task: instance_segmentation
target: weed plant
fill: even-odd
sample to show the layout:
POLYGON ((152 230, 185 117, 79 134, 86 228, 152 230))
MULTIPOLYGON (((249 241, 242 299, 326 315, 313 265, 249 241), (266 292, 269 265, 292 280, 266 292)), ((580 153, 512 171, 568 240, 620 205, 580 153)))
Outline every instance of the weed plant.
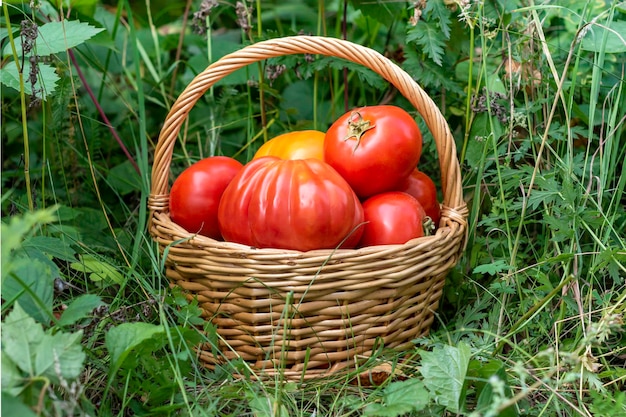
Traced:
MULTIPOLYGON (((21 1, 2 1, 0 81, 2 85, 2 414, 8 416, 453 416, 626 416, 626 345, 624 321, 626 301, 626 3, 615 0, 574 0, 288 1, 145 0, 21 1), (198 305, 167 285, 163 259, 147 232, 147 204, 152 153, 166 113, 192 78, 223 55, 260 40, 303 33, 344 38, 386 54, 419 82, 438 104, 455 137, 470 216, 468 241, 463 257, 448 276, 437 319, 428 336, 415 341, 414 350, 400 354, 387 353, 361 370, 388 369, 392 376, 377 386, 350 376, 332 377, 306 385, 232 377, 252 371, 237 360, 209 372, 199 364, 192 346, 218 336, 201 318, 198 305)), ((413 111, 407 101, 377 76, 353 64, 317 56, 290 56, 252 65, 217 83, 196 105, 182 131, 172 159, 173 176, 201 157, 228 154, 246 163, 265 140, 286 131, 311 128, 325 130, 334 119, 353 106, 389 103, 413 111)), ((433 139, 424 127, 424 150, 420 167, 435 179, 440 177, 433 139)))

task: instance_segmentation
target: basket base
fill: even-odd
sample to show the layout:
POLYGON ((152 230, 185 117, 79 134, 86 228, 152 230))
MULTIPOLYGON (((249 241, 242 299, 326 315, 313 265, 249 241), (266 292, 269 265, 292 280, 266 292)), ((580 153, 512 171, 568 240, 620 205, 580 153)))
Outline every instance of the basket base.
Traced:
MULTIPOLYGON (((402 371, 404 360, 411 356, 409 353, 401 354, 415 345, 408 343, 403 346, 388 351, 381 349, 376 352, 368 352, 362 355, 354 356, 349 360, 324 364, 328 367, 313 366, 309 369, 302 366, 298 366, 289 368, 281 367, 279 363, 268 361, 261 363, 250 363, 242 361, 229 364, 228 361, 215 355, 209 351, 198 348, 196 350, 200 364, 211 372, 219 368, 225 369, 236 379, 242 378, 270 383, 296 383, 300 385, 327 380, 344 380, 354 385, 365 386, 378 386, 390 378, 400 380, 408 378, 402 371), (390 361, 391 357, 400 358, 395 361, 390 361)), ((429 332, 428 328, 415 338, 427 336, 429 332)))

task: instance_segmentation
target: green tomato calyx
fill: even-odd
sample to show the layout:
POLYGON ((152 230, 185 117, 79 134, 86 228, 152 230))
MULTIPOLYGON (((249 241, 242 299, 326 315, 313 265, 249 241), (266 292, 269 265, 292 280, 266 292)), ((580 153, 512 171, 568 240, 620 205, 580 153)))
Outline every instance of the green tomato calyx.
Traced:
POLYGON ((376 126, 369 121, 371 120, 365 120, 361 114, 357 111, 353 111, 348 120, 348 130, 343 140, 345 141, 352 138, 356 138, 356 144, 353 150, 353 153, 357 149, 360 143, 362 137, 364 133, 375 127, 376 126))

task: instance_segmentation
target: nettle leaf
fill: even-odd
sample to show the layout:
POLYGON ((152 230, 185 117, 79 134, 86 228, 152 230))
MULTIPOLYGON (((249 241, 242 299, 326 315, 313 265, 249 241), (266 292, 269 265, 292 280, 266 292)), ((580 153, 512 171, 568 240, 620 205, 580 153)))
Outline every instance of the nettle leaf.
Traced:
POLYGON ((27 314, 22 308, 19 303, 15 303, 12 311, 5 318, 2 328, 1 337, 3 353, 21 370, 28 375, 35 375, 32 359, 35 356, 34 349, 43 342, 45 334, 41 325, 37 324, 34 319, 27 314))
MULTIPOLYGON (((56 84, 60 78, 53 67, 47 64, 42 63, 38 63, 38 79, 34 86, 35 90, 41 89, 41 99, 46 100, 48 96, 52 94, 56 88, 56 84)), ((20 92, 20 82, 19 73, 15 65, 9 63, 0 69, 0 82, 4 85, 20 92)), ((31 70, 31 62, 25 59, 22 73, 24 78, 24 93, 28 95, 33 95, 33 86, 27 81, 31 70)))
POLYGON ((84 361, 86 357, 81 345, 82 331, 71 333, 57 332, 53 334, 44 332, 43 327, 39 324, 23 310, 19 303, 16 303, 13 309, 4 320, 2 328, 2 345, 3 353, 13 362, 14 366, 29 376, 44 376, 57 383, 61 378, 72 380, 78 377, 82 371, 84 361))
POLYGON ((34 364, 36 374, 47 377, 53 381, 59 381, 60 377, 69 380, 77 379, 81 372, 86 355, 83 351, 81 343, 83 333, 81 329, 80 331, 73 333, 58 332, 54 334, 46 334, 43 339, 41 344, 35 347, 35 357, 34 364))
POLYGON ((364 411, 364 416, 395 417, 423 410, 428 404, 431 398, 429 392, 422 381, 418 379, 409 379, 407 380, 394 382, 388 385, 383 391, 383 398, 382 403, 373 403, 368 405, 364 411))
POLYGON ((456 347, 447 345, 440 348, 434 348, 432 352, 424 351, 419 351, 422 359, 420 371, 424 378, 424 383, 439 405, 444 406, 456 414, 461 411, 461 401, 464 394, 463 388, 468 367, 471 355, 470 348, 467 344, 460 342, 456 347))
MULTIPOLYGON (((57 21, 46 23, 38 28, 38 35, 36 39, 35 53, 40 56, 46 56, 64 51, 81 44, 104 30, 103 28, 97 28, 87 23, 81 22, 77 20, 65 20, 63 21, 57 21)), ((11 45, 6 45, 3 51, 3 56, 8 56, 13 54, 11 45)), ((18 56, 22 56, 22 44, 15 44, 18 56)))

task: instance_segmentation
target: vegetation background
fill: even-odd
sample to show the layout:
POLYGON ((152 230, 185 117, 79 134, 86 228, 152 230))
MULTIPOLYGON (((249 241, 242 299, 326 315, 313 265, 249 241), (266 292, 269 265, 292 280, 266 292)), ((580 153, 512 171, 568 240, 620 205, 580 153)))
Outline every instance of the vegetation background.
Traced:
MULTIPOLYGON (((626 89, 626 3, 614 0, 423 0, 414 2, 373 0, 294 1, 96 0, 4 1, 2 7, 0 80, 2 84, 2 410, 3 416, 249 415, 260 416, 626 416, 626 351, 624 318, 626 301, 626 89), (197 305, 166 285, 162 260, 145 229, 151 154, 168 109, 192 77, 221 56, 258 40, 301 33, 344 38, 375 49, 397 62, 423 86, 447 118, 457 144, 470 215, 469 242, 461 262, 450 272, 437 318, 429 336, 416 341, 412 359, 381 385, 352 384, 350 378, 332 378, 308 385, 262 383, 230 377, 245 364, 230 363, 212 373, 200 368, 191 347, 205 337, 197 305)), ((199 158, 223 153, 246 162, 267 137, 295 129, 324 129, 347 108, 385 102, 412 110, 406 101, 377 77, 355 65, 321 57, 296 56, 253 65, 221 81, 194 107, 171 162, 174 175, 199 158)), ((439 173, 433 140, 426 130, 421 168, 437 180, 439 173)))

